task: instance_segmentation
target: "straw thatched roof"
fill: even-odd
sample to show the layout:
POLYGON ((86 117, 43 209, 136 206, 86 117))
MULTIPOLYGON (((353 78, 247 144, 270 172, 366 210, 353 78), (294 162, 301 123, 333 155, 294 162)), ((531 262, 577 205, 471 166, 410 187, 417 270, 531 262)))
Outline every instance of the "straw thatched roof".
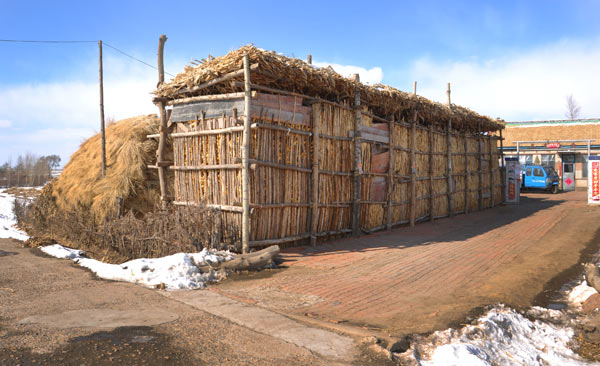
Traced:
POLYGON ((160 200, 157 173, 146 166, 153 162, 158 143, 152 139, 147 139, 146 135, 158 132, 159 121, 157 115, 147 115, 122 120, 106 126, 106 146, 107 168, 105 179, 101 177, 101 145, 100 134, 96 134, 82 143, 80 147, 71 157, 60 176, 54 181, 52 193, 59 209, 67 210, 71 207, 82 206, 89 208, 97 219, 102 220, 106 217, 114 217, 117 210, 117 197, 123 198, 124 210, 139 213, 150 212, 160 200))
MULTIPOLYGON (((319 68, 299 59, 291 58, 257 48, 251 45, 247 45, 220 57, 204 60, 200 65, 189 65, 171 81, 160 85, 154 93, 158 99, 174 99, 188 96, 235 92, 244 90, 239 86, 231 84, 230 80, 200 90, 194 93, 181 93, 184 91, 217 78, 221 76, 241 69, 243 54, 248 54, 251 64, 258 64, 258 68, 251 73, 252 83, 264 86, 298 93, 312 97, 337 102, 353 98, 356 90, 360 90, 362 104, 367 104, 376 115, 385 118, 392 115, 399 117, 407 117, 409 112, 418 105, 419 115, 426 123, 445 124, 450 118, 456 128, 475 130, 480 123, 483 131, 493 131, 503 128, 502 122, 479 114, 461 106, 453 105, 451 110, 447 105, 431 101, 423 97, 410 94, 382 84, 370 86, 339 75, 331 67, 319 68)), ((241 75, 233 80, 244 80, 241 75)))

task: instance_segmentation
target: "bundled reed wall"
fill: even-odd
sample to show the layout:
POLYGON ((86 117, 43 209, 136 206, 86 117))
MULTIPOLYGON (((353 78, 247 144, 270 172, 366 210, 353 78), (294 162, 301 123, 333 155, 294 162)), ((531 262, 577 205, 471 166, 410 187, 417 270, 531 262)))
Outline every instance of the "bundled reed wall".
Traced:
MULTIPOLYGON (((259 246, 346 234, 352 232, 352 208, 355 203, 359 205, 359 227, 365 233, 402 224, 434 219, 495 206, 502 200, 501 176, 498 164, 497 137, 486 134, 449 129, 443 130, 420 117, 418 113, 391 121, 374 116, 367 106, 361 107, 361 124, 359 132, 355 133, 356 114, 349 102, 340 104, 275 94, 254 93, 251 106, 250 177, 250 246, 259 246), (354 144, 360 144, 359 178, 360 201, 353 202, 354 144), (447 169, 450 156, 452 171, 447 169)), ((240 98, 214 97, 226 102, 201 102, 173 111, 175 128, 173 138, 175 181, 175 202, 179 204, 205 204, 222 212, 222 240, 231 243, 239 242, 241 221, 241 157, 243 110, 240 98)))

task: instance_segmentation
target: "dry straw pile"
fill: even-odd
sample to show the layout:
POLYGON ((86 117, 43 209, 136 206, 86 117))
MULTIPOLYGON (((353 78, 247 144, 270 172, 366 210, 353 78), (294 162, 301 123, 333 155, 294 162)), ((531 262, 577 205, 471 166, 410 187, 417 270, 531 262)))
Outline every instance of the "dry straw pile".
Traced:
POLYGON ((121 120, 106 127, 106 151, 107 161, 106 178, 101 178, 101 136, 97 134, 83 142, 79 150, 74 153, 59 178, 55 181, 51 192, 59 209, 67 210, 76 206, 89 208, 98 221, 116 217, 118 210, 117 197, 122 198, 124 211, 131 211, 137 214, 151 211, 160 200, 160 193, 158 187, 158 179, 154 170, 147 169, 147 165, 152 164, 157 146, 157 142, 151 139, 147 139, 146 135, 154 133, 158 130, 159 121, 156 115, 147 115, 121 120))

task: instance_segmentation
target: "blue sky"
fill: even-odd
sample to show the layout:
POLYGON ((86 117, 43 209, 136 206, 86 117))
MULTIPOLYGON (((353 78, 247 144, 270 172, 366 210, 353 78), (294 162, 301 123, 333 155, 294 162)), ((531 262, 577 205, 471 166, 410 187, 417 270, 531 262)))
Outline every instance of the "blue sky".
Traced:
MULTIPOLYGON (((600 11, 600 1, 421 1, 417 2, 397 1, 263 1, 228 2, 182 1, 167 2, 139 1, 39 1, 21 2, 0 0, 0 39, 102 40, 149 63, 156 64, 157 37, 163 32, 169 38, 165 48, 166 72, 178 73, 191 57, 202 58, 209 54, 217 56, 248 43, 300 58, 310 53, 318 65, 332 64, 343 75, 359 70, 362 80, 385 83, 403 90, 411 90, 413 80, 418 80, 418 93, 434 100, 444 101, 446 81, 452 83, 453 101, 484 114, 509 120, 559 119, 564 116, 566 95, 572 93, 581 106, 581 118, 600 117, 600 94, 596 91, 600 81, 600 23, 596 18, 600 11)), ((93 43, 75 44, 28 44, 0 43, 0 163, 27 152, 41 155, 59 153, 65 161, 84 139, 98 130, 97 44, 93 43)), ((156 111, 149 94, 156 84, 156 71, 123 56, 105 47, 105 107, 107 116, 118 119, 156 111)))

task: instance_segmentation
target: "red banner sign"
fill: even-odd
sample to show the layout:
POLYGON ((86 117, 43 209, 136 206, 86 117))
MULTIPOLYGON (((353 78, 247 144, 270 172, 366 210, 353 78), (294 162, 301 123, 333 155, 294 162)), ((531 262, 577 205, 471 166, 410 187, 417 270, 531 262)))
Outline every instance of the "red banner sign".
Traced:
POLYGON ((560 148, 560 143, 556 142, 552 142, 554 143, 548 143, 546 144, 546 148, 552 149, 556 149, 560 148))
POLYGON ((591 175, 592 183, 591 181, 592 200, 599 200, 600 198, 600 162, 598 161, 593 161, 592 164, 591 175))

